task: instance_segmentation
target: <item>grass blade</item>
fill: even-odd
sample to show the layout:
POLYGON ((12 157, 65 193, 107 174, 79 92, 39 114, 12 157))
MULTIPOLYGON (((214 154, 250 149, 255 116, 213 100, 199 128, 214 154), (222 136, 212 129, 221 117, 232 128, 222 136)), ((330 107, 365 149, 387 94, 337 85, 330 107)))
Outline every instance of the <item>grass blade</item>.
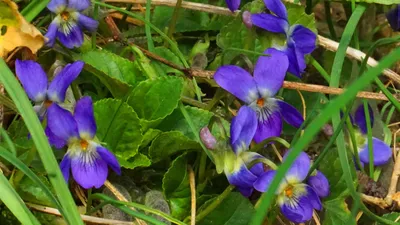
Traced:
POLYGON ((0 199, 10 210, 14 215, 21 223, 21 224, 28 225, 41 225, 38 221, 26 206, 25 204, 3 174, 4 173, 0 173, 0 188, 1 192, 0 199))

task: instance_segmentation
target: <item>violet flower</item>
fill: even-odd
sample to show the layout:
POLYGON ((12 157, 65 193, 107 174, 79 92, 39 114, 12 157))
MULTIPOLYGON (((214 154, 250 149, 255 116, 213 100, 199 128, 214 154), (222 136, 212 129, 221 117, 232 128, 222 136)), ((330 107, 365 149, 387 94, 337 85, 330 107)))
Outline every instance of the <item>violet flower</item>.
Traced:
POLYGON ((230 143, 233 151, 227 151, 224 158, 225 162, 224 171, 230 184, 234 185, 244 196, 249 197, 252 193, 254 189, 253 184, 264 171, 262 163, 258 163, 249 169, 248 168, 253 161, 258 158, 263 158, 262 156, 254 152, 247 151, 255 133, 257 128, 257 119, 253 110, 246 106, 242 106, 239 110, 237 116, 232 119, 230 133, 230 143))
MULTIPOLYGON (((359 156, 361 163, 368 164, 370 163, 369 156, 368 142, 367 131, 367 125, 363 103, 356 110, 354 117, 355 124, 359 127, 359 131, 355 131, 356 141, 358 145, 357 148, 359 156)), ((378 139, 379 138, 372 137, 373 163, 376 167, 384 164, 388 162, 392 155, 391 147, 384 142, 378 139)), ((374 121, 374 117, 373 112, 370 106, 368 104, 369 113, 370 117, 371 127, 373 126, 374 121)))
POLYGON ((286 38, 286 46, 281 47, 281 51, 287 55, 289 62, 288 72, 300 77, 306 67, 305 59, 305 55, 310 53, 316 48, 316 34, 304 26, 297 24, 290 26, 289 24, 287 11, 283 3, 279 0, 263 0, 266 6, 274 15, 263 13, 251 15, 252 24, 256 26, 271 32, 285 34, 286 38))
MULTIPOLYGON (((304 183, 303 182, 307 176, 310 166, 310 159, 306 153, 302 152, 297 158, 292 165, 281 182, 276 192, 277 198, 277 202, 283 215, 292 222, 299 223, 304 223, 312 218, 313 210, 322 210, 322 205, 320 199, 315 189, 311 186, 304 183)), ((266 192, 276 173, 276 170, 271 170, 264 173, 254 184, 255 189, 261 192, 266 192)), ((327 183, 321 183, 323 189, 327 189, 329 193, 329 187, 327 183)), ((284 159, 286 158, 287 154, 286 152, 284 159)))
MULTIPOLYGON (((81 61, 77 61, 71 64, 67 64, 54 78, 50 84, 48 84, 47 76, 43 69, 37 62, 29 60, 16 60, 16 74, 28 96, 34 103, 34 109, 41 121, 46 118, 52 120, 47 117, 47 110, 53 103, 60 104, 64 102, 67 89, 70 85, 77 77, 83 69, 84 63, 81 61)), ((66 143, 61 139, 55 137, 47 126, 45 132, 47 135, 51 144, 59 148, 63 147, 66 143)))
POLYGON ((75 47, 79 47, 83 44, 84 38, 82 28, 90 31, 95 31, 98 26, 98 21, 95 20, 82 14, 82 11, 86 9, 90 6, 90 0, 51 0, 47 7, 51 11, 57 14, 49 26, 48 31, 45 36, 48 38, 47 45, 51 47, 54 45, 56 37, 66 47, 71 49, 75 47))
POLYGON ((258 143, 270 137, 276 136, 280 136, 282 129, 282 118, 288 123, 296 128, 300 127, 303 121, 303 117, 298 110, 289 104, 281 100, 274 98, 274 96, 282 86, 288 65, 288 59, 285 54, 275 49, 266 49, 265 53, 270 55, 269 57, 263 56, 259 57, 254 70, 254 77, 250 75, 247 71, 237 66, 230 65, 219 67, 214 76, 214 78, 217 84, 243 101, 256 113, 258 121, 257 129, 254 137, 254 141, 258 143))
POLYGON ((95 141, 95 136, 97 128, 93 112, 93 105, 90 97, 83 97, 77 102, 73 115, 68 111, 55 104, 51 105, 48 110, 48 115, 52 119, 48 121, 48 125, 55 135, 68 143, 68 150, 60 164, 62 172, 66 181, 69 181, 70 171, 72 171, 72 176, 79 185, 86 189, 93 188, 100 188, 104 183, 108 175, 108 166, 118 174, 121 174, 121 168, 115 156, 108 150, 95 141))
POLYGON ((400 11, 399 9, 400 5, 396 5, 393 9, 389 10, 386 14, 386 17, 391 27, 394 31, 400 31, 400 11))

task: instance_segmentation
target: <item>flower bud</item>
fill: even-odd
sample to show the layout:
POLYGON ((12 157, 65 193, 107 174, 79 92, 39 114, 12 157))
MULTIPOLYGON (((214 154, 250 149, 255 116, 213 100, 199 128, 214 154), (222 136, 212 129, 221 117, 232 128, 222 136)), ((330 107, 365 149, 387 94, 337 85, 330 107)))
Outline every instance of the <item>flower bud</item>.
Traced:
POLYGON ((251 19, 251 13, 248 11, 244 11, 242 15, 242 18, 243 22, 248 29, 251 29, 253 25, 251 19))
POLYGON ((208 149, 215 149, 217 144, 217 141, 208 128, 209 127, 203 127, 200 131, 200 138, 204 144, 208 149))

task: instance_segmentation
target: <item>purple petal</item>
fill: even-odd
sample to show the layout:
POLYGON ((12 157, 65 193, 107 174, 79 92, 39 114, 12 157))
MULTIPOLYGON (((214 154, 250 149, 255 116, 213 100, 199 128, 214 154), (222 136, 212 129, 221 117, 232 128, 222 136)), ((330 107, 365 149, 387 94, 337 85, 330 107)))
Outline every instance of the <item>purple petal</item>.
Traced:
POLYGON ((34 61, 28 60, 24 60, 22 61, 17 59, 15 64, 16 68, 16 74, 27 94, 30 99, 36 102, 40 102, 45 100, 48 82, 46 74, 40 65, 34 61))
POLYGON ((53 80, 49 86, 47 94, 48 94, 48 97, 51 101, 60 103, 64 102, 67 89, 74 80, 75 80, 82 70, 85 63, 81 61, 77 61, 71 64, 68 64, 55 76, 53 80))
POLYGON ((276 171, 274 170, 270 170, 258 177, 258 178, 254 183, 253 185, 256 190, 260 192, 265 192, 268 190, 269 186, 273 179, 276 173, 276 171))
MULTIPOLYGON (((372 145, 374 165, 377 166, 383 165, 387 163, 391 157, 392 155, 392 151, 390 147, 384 142, 374 137, 372 139, 372 145)), ((368 144, 365 144, 362 148, 359 153, 360 161, 366 164, 369 164, 370 160, 369 159, 369 155, 368 144)))
POLYGON ((254 189, 250 187, 237 187, 237 188, 243 196, 248 197, 250 197, 253 192, 254 189))
POLYGON ((54 13, 58 14, 62 12, 65 8, 67 4, 67 0, 52 0, 48 3, 47 8, 54 13))
POLYGON ((56 136, 50 129, 48 126, 45 129, 45 133, 48 138, 50 144, 55 147, 59 149, 63 148, 66 144, 67 144, 65 140, 56 136))
POLYGON ((214 75, 214 79, 218 85, 246 103, 250 103, 258 98, 257 87, 255 82, 252 76, 245 70, 237 66, 230 65, 226 66, 222 66, 218 68, 214 75))
POLYGON ((282 52, 273 48, 269 48, 263 53, 271 55, 269 56, 263 56, 259 57, 254 70, 254 79, 257 85, 259 91, 263 97, 267 96, 270 97, 275 95, 279 90, 282 86, 288 67, 289 63, 288 58, 285 53, 282 52))
POLYGON ((289 60, 289 64, 288 71, 289 72, 294 75, 300 78, 301 78, 301 75, 304 71, 306 67, 305 59, 304 58, 304 54, 299 51, 295 46, 295 44, 291 44, 290 46, 289 44, 285 50, 285 52, 289 60))
POLYGON ((305 195, 299 197, 297 202, 286 202, 280 207, 281 209, 282 214, 288 219, 293 222, 298 223, 303 223, 311 219, 312 217, 313 211, 313 207, 309 201, 308 197, 305 195))
POLYGON ((306 187, 304 188, 306 188, 308 200, 313 208, 317 210, 321 210, 322 209, 322 205, 320 199, 320 198, 317 194, 315 190, 311 187, 307 185, 305 185, 306 187))
POLYGON ((79 136, 78 131, 77 124, 72 115, 70 112, 53 103, 48 109, 48 125, 49 129, 53 132, 53 134, 66 141, 67 141, 71 138, 78 138, 79 136))
POLYGON ((91 154, 87 152, 82 152, 80 157, 73 158, 71 163, 72 173, 73 177, 78 184, 84 188, 87 189, 95 187, 95 188, 99 188, 103 185, 107 178, 108 174, 108 170, 107 163, 100 157, 93 158, 90 162, 85 160, 90 157, 95 157, 93 156, 84 157, 83 154, 91 154))
POLYGON ((225 0, 227 5, 230 10, 231 11, 233 12, 239 9, 240 4, 240 0, 225 0))
POLYGON ((329 182, 325 175, 319 171, 317 171, 316 175, 312 176, 309 177, 307 182, 314 190, 317 194, 318 196, 323 198, 328 196, 330 191, 329 182))
POLYGON ((277 110, 271 113, 266 120, 262 121, 259 120, 256 132, 254 136, 254 142, 259 143, 266 139, 270 137, 279 137, 281 133, 282 129, 282 117, 278 110, 277 110))
POLYGON ((90 97, 86 96, 80 99, 76 104, 74 112, 74 117, 78 125, 78 130, 81 138, 88 139, 93 139, 96 133, 97 128, 94 116, 92 99, 90 97))
POLYGON ((237 116, 232 119, 230 132, 231 138, 231 144, 233 149, 236 154, 246 150, 249 146, 253 138, 257 128, 257 121, 256 112, 250 108, 246 106, 242 106, 239 110, 237 116))
POLYGON ((281 18, 287 20, 288 14, 287 16, 287 11, 284 5, 281 1, 282 0, 264 0, 267 10, 268 9, 276 15, 281 18))
MULTIPOLYGON (((288 180, 295 180, 299 182, 302 182, 307 176, 310 166, 311 162, 309 157, 305 152, 301 152, 300 154, 293 163, 290 168, 286 174, 287 181, 288 180)), ((285 160, 290 151, 286 152, 283 158, 285 160)))
POLYGON ((387 12, 386 15, 388 21, 390 25, 393 30, 398 31, 400 30, 400 11, 399 9, 400 5, 397 5, 397 6, 387 12))
POLYGON ((262 13, 260 14, 254 14, 251 16, 252 24, 265 30, 275 33, 279 33, 286 34, 289 28, 289 24, 286 20, 270 14, 262 13))
POLYGON ((46 38, 48 39, 46 43, 46 46, 50 47, 54 47, 53 46, 55 42, 58 30, 58 27, 57 22, 54 21, 49 25, 47 33, 45 35, 46 38))
POLYGON ((246 165, 242 162, 237 162, 242 164, 240 166, 237 170, 230 174, 226 174, 228 179, 229 183, 235 186, 242 187, 252 187, 254 182, 257 180, 257 177, 248 170, 246 165))
POLYGON ((280 109, 280 112, 284 120, 289 124, 294 127, 299 128, 304 121, 302 114, 294 107, 291 105, 283 101, 279 100, 277 100, 278 105, 280 109))
POLYGON ((83 43, 84 37, 80 27, 76 24, 74 24, 68 29, 67 29, 66 33, 61 32, 61 31, 59 28, 57 35, 61 43, 66 47, 70 49, 74 48, 75 47, 80 47, 83 43))
POLYGON ((292 27, 291 28, 291 32, 290 39, 296 44, 296 48, 301 52, 304 54, 310 54, 316 47, 316 34, 309 29, 301 25, 296 25, 292 27))
POLYGON ((70 159, 68 154, 65 154, 60 164, 60 168, 66 182, 68 183, 70 175, 71 163, 71 159, 70 159))
MULTIPOLYGON (((364 104, 360 104, 356 110, 355 115, 355 122, 362 132, 362 133, 366 134, 367 132, 367 122, 366 120, 364 108, 364 104)), ((368 105, 369 113, 371 125, 371 129, 374 123, 374 118, 373 111, 369 104, 368 105)))
POLYGON ((107 149, 101 146, 98 146, 96 149, 98 153, 101 157, 110 167, 113 171, 119 175, 121 174, 121 168, 119 163, 117 159, 114 155, 113 153, 112 153, 107 149))
POLYGON ((99 24, 99 22, 98 21, 91 18, 82 14, 79 14, 78 17, 78 23, 79 25, 87 30, 92 32, 96 30, 99 24))
POLYGON ((78 11, 82 11, 86 9, 90 6, 90 0, 68 0, 68 8, 77 10, 78 11))
POLYGON ((264 170, 264 164, 262 163, 258 163, 249 168, 250 165, 252 165, 253 161, 257 159, 264 158, 263 156, 255 152, 245 151, 246 152, 242 152, 240 156, 246 165, 254 175, 258 176, 262 175, 265 171, 264 170))

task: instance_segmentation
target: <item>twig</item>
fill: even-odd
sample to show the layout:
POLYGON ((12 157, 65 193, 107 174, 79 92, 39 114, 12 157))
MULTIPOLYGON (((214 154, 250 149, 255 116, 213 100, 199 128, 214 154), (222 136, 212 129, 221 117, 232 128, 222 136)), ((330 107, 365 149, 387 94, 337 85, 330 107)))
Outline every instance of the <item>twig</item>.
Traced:
MULTIPOLYGON (((390 184, 388 189, 388 193, 385 199, 388 204, 391 204, 392 202, 392 198, 396 191, 399 177, 400 175, 400 159, 398 153, 394 152, 396 151, 396 138, 395 140, 394 138, 394 143, 393 152, 396 157, 395 158, 395 162, 391 178, 390 184)), ((397 130, 394 135, 395 138, 399 130, 397 130)))
MULTIPOLYGON (((114 195, 119 201, 128 202, 129 202, 119 191, 116 187, 107 180, 106 180, 104 184, 114 195)), ((147 225, 147 223, 141 219, 135 218, 136 222, 140 225, 147 225)), ((133 210, 136 211, 136 209, 132 207, 129 207, 133 210)))
MULTIPOLYGON (((123 221, 108 219, 90 216, 84 215, 80 215, 83 221, 85 222, 97 224, 113 224, 130 225, 134 225, 134 223, 132 222, 123 221)), ((54 215, 58 216, 62 216, 58 209, 53 208, 39 205, 30 203, 26 203, 27 206, 32 209, 38 211, 45 213, 54 215)))
MULTIPOLYGON (((222 15, 235 16, 239 15, 239 12, 232 13, 228 8, 220 7, 212 5, 191 2, 187 2, 183 1, 181 7, 184 8, 199 11, 222 15)), ((318 44, 327 50, 336 52, 340 43, 337 42, 319 35, 318 36, 318 44)), ((346 51, 347 57, 360 61, 362 61, 366 56, 366 54, 354 48, 348 47, 346 51)), ((385 69, 383 72, 384 75, 396 82, 400 84, 400 75, 389 69, 385 69)), ((154 5, 161 5, 173 7, 177 4, 175 0, 155 0, 151 2, 154 5)), ((142 4, 146 3, 146 0, 106 0, 106 2, 131 3, 137 3, 142 4)), ((367 62, 368 65, 374 67, 379 63, 375 59, 369 58, 367 62)), ((286 0, 286 2, 294 2, 290 0, 286 0)))
MULTIPOLYGON (((233 16, 238 15, 240 11, 236 11, 233 13, 227 8, 211 5, 192 2, 189 2, 183 1, 181 7, 184 8, 199 11, 205 12, 222 15, 233 16)), ((164 6, 175 7, 177 2, 178 1, 172 0, 152 0, 151 4, 154 5, 164 6)), ((128 3, 145 4, 147 0, 105 0, 105 2, 124 3, 128 3)))
POLYGON ((195 225, 196 223, 196 196, 195 181, 195 177, 194 172, 191 166, 189 165, 188 164, 189 180, 190 187, 191 193, 191 225, 195 225))
MULTIPOLYGON (((326 49, 330 51, 336 52, 338 48, 339 44, 339 43, 319 35, 318 36, 318 44, 326 49)), ((362 61, 366 56, 366 54, 356 49, 349 47, 348 47, 346 51, 346 55, 351 59, 356 59, 354 60, 362 61)), ((400 75, 389 69, 385 69, 382 73, 387 77, 398 83, 400 83, 400 75)), ((367 62, 368 65, 374 67, 378 65, 378 62, 374 59, 370 57, 367 62)))
POLYGON ((383 209, 388 208, 390 206, 384 199, 367 195, 363 194, 360 194, 361 198, 364 202, 375 205, 383 209))

